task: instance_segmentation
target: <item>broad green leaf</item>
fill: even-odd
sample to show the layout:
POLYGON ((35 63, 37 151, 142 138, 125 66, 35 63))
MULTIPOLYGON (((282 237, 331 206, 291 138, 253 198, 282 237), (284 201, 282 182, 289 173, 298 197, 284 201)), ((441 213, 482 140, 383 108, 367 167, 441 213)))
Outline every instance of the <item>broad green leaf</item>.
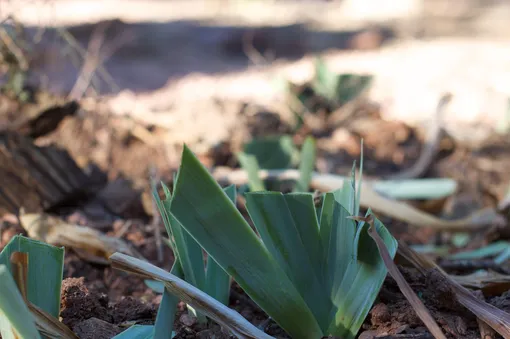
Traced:
POLYGON ((444 178, 446 179, 421 179, 397 180, 375 181, 373 185, 374 190, 386 196, 396 199, 439 199, 449 196, 454 193, 457 188, 457 184, 455 180, 444 178))
POLYGON ((351 172, 351 176, 350 180, 344 180, 342 184, 342 188, 332 192, 334 196, 336 201, 342 205, 351 215, 354 215, 357 203, 356 202, 356 197, 357 199, 355 188, 355 164, 354 162, 351 172))
POLYGON ((313 196, 312 194, 294 193, 292 194, 287 194, 284 196, 302 241, 306 251, 309 254, 312 265, 316 271, 316 275, 322 279, 322 273, 323 255, 324 251, 321 241, 319 230, 319 225, 317 217, 317 212, 314 206, 313 196))
MULTIPOLYGON (((173 327, 175 319, 177 309, 177 305, 179 300, 176 296, 172 294, 166 289, 164 289, 162 299, 158 311, 156 319, 154 326, 154 339, 171 339, 173 336, 173 327)), ((179 261, 175 260, 170 273, 179 278, 183 278, 184 274, 181 266, 179 261)))
MULTIPOLYGON (((216 262, 212 257, 209 257, 207 262, 206 279, 206 292, 220 302, 228 306, 230 293, 230 277, 216 262)), ((236 196, 237 194, 235 185, 231 185, 223 189, 223 190, 234 204, 236 203, 236 196)))
MULTIPOLYGON (((169 236, 172 240, 172 249, 174 252, 176 260, 178 260, 183 271, 186 280, 193 285, 202 290, 205 290, 205 269, 202 249, 198 243, 185 231, 177 220, 168 212, 172 197, 170 191, 166 185, 162 183, 162 187, 165 194, 165 200, 161 201, 158 193, 155 187, 153 187, 153 196, 156 201, 169 236)), ((199 322, 204 323, 207 321, 204 316, 194 312, 193 308, 188 308, 197 318, 199 322)))
POLYGON ((21 294, 8 269, 5 265, 0 265, 0 332, 3 339, 39 339, 40 337, 39 333, 36 328, 35 319, 25 303, 21 294))
POLYGON ((52 246, 42 242, 18 235, 15 235, 0 254, 0 264, 6 266, 10 272, 11 268, 10 258, 13 252, 23 252, 29 254, 28 265, 27 298, 31 302, 54 317, 58 319, 60 312, 60 296, 63 273, 64 249, 52 246))
MULTIPOLYGON (((321 327, 325 329, 329 308, 329 298, 323 286, 321 276, 316 274, 316 268, 312 265, 313 260, 306 248, 301 237, 301 233, 295 223, 283 194, 279 192, 258 192, 246 194, 246 208, 260 235, 266 247, 303 297, 314 314, 321 327)), ((317 227, 311 224, 307 227, 317 227)))
POLYGON ((296 183, 294 188, 294 192, 306 192, 308 191, 313 171, 315 164, 315 140, 311 137, 307 137, 304 143, 301 151, 300 164, 299 168, 300 176, 296 183))
POLYGON ((309 308, 296 288, 280 267, 228 197, 190 150, 185 146, 183 152, 181 165, 170 208, 170 212, 215 260, 225 271, 231 275, 251 298, 261 307, 284 329, 294 338, 320 338, 323 333, 309 308))
POLYGON ((334 193, 326 193, 324 198, 321 216, 320 232, 322 245, 324 250, 324 262, 323 271, 327 290, 330 292, 330 297, 334 298, 345 274, 349 261, 353 257, 354 249, 354 242, 356 231, 356 223, 352 220, 347 218, 352 215, 336 200, 334 193))
POLYGON ((275 169, 292 167, 297 164, 299 157, 299 152, 294 144, 292 137, 289 135, 284 135, 282 136, 273 136, 257 139, 256 139, 244 145, 244 153, 255 156, 261 169, 275 169))
POLYGON ((212 257, 209 257, 207 266, 207 270, 206 274, 207 282, 205 289, 205 292, 212 296, 217 300, 227 306, 229 302, 230 288, 230 276, 216 263, 212 257))
MULTIPOLYGON (((369 225, 365 223, 360 223, 357 230, 354 242, 354 251, 355 257, 350 260, 342 282, 333 301, 335 305, 338 309, 332 319, 328 334, 329 333, 348 339, 355 338, 375 300, 387 274, 387 270, 381 257, 380 256, 376 245, 367 232, 369 225)), ((397 242, 389 232, 379 220, 375 219, 375 226, 378 233, 386 245, 391 256, 394 257, 397 250, 397 242)), ((367 215, 371 214, 370 210, 367 215)))
POLYGON ((248 178, 248 183, 250 190, 254 192, 257 191, 265 191, 266 189, 263 180, 259 177, 258 173, 260 169, 257 159, 254 155, 250 155, 241 152, 237 154, 238 160, 242 168, 247 172, 248 178))
POLYGON ((234 204, 236 204, 236 200, 237 196, 236 187, 235 185, 232 185, 225 187, 223 190, 229 198, 234 204))
POLYGON ((166 215, 168 224, 170 229, 169 236, 173 236, 175 245, 174 251, 176 252, 176 256, 179 260, 186 280, 193 285, 203 290, 205 286, 205 269, 202 250, 199 244, 184 230, 180 224, 168 211, 172 200, 169 189, 163 184, 166 199, 162 201, 162 210, 159 212, 166 215))

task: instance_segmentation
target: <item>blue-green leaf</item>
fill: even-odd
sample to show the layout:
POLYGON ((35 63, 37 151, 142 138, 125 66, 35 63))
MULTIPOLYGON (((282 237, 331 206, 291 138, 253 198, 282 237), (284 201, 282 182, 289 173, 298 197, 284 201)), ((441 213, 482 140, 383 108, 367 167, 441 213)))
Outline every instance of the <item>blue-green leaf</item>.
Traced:
POLYGON ((307 137, 303 145, 301 152, 299 171, 300 175, 298 179, 294 188, 294 192, 307 192, 309 188, 312 175, 315 164, 315 142, 313 137, 307 137))
POLYGON ((292 193, 294 194, 287 194, 284 196, 292 216, 298 232, 306 251, 309 255, 312 265, 316 271, 316 275, 322 280, 322 272, 323 256, 324 250, 321 241, 319 230, 319 225, 317 217, 317 213, 315 208, 312 194, 292 193))
MULTIPOLYGON (((174 295, 164 288, 163 293, 162 299, 159 307, 156 319, 154 326, 154 339, 171 339, 173 336, 173 327, 179 299, 174 295)), ((180 263, 177 259, 173 265, 170 273, 174 275, 179 278, 183 278, 184 274, 181 267, 180 263)))
POLYGON ((35 319, 25 303, 9 271, 5 265, 0 265, 0 332, 3 339, 40 339, 40 335, 36 328, 35 319))
POLYGON ((260 169, 256 156, 240 152, 236 155, 241 166, 246 172, 248 176, 248 183, 249 187, 252 192, 259 191, 265 191, 266 189, 263 180, 260 178, 258 173, 260 169))
POLYGON ((340 203, 335 197, 334 193, 326 193, 324 198, 321 216, 320 232, 324 253, 324 264, 323 268, 326 287, 329 292, 332 299, 335 296, 345 274, 350 258, 352 258, 354 251, 354 242, 356 231, 356 223, 352 220, 347 218, 351 215, 340 203))
MULTIPOLYGON (((260 193, 249 193, 246 197, 246 205, 248 212, 256 227, 266 247, 296 287, 314 314, 322 329, 326 326, 329 298, 323 286, 321 276, 316 274, 316 269, 312 265, 313 260, 307 250, 301 237, 301 233, 295 223, 283 194, 279 192, 264 192, 260 193)), ((313 200, 308 200, 311 205, 303 207, 313 211, 313 200)), ((312 224, 307 227, 318 227, 312 224)))
MULTIPOLYGON (((170 191, 167 186, 161 183, 165 194, 165 200, 161 201, 158 193, 155 187, 153 187, 153 196, 157 203, 161 215, 170 238, 173 238, 172 245, 176 260, 180 261, 180 266, 183 270, 186 281, 204 291, 206 287, 205 274, 205 269, 202 249, 198 243, 185 231, 177 220, 168 212, 172 199, 170 191)), ((201 323, 205 323, 206 319, 203 315, 195 314, 201 323)), ((191 312, 195 312, 190 308, 191 312)))
POLYGON ((244 151, 246 154, 255 156, 261 169, 276 169, 292 167, 297 164, 299 157, 299 152, 296 147, 291 136, 289 135, 285 135, 281 136, 271 136, 254 140, 244 145, 244 151))
POLYGON ((171 213, 216 261, 225 271, 231 275, 252 299, 258 304, 283 328, 294 338, 320 338, 323 333, 312 313, 296 288, 274 259, 229 198, 188 148, 184 147, 181 165, 170 208, 171 213))
MULTIPOLYGON (((150 325, 133 325, 123 332, 114 337, 113 339, 156 339, 156 336, 153 336, 154 326, 150 325)), ((171 335, 167 338, 172 338, 175 336, 175 332, 171 332, 171 335)))
MULTIPOLYGON (((206 281, 206 292, 220 302, 228 306, 230 293, 230 277, 216 262, 212 257, 209 257, 207 262, 206 281)), ((234 204, 236 203, 236 196, 237 194, 235 185, 231 185, 223 189, 223 190, 234 204)))
MULTIPOLYGON (((350 260, 342 282, 333 301, 337 309, 336 313, 332 317, 329 332, 346 339, 351 339, 355 338, 375 300, 387 274, 387 270, 381 257, 380 256, 376 245, 367 232, 369 225, 365 223, 360 223, 357 230, 354 242, 355 247, 354 249, 355 257, 350 260)), ((397 250, 397 242, 379 220, 375 219, 375 226, 378 233, 386 245, 391 256, 394 257, 397 250)), ((370 210, 367 215, 371 214, 370 210)))
POLYGON ((28 300, 54 317, 58 319, 60 312, 60 298, 61 286, 63 275, 64 249, 52 246, 45 243, 18 235, 16 235, 10 241, 0 254, 0 264, 6 266, 9 271, 11 271, 10 257, 13 252, 19 252, 28 253, 28 265, 27 296, 28 300))

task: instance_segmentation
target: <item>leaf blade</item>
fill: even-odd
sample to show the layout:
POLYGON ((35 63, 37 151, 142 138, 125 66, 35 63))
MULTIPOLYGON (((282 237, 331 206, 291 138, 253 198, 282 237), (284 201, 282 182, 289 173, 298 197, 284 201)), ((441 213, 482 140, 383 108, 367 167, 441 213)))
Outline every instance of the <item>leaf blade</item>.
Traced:
MULTIPOLYGON (((387 270, 379 254, 377 247, 367 233, 367 224, 361 223, 357 228, 356 235, 354 241, 354 251, 355 257, 350 260, 341 284, 337 291, 334 299, 334 303, 337 307, 336 313, 332 317, 332 321, 330 325, 330 331, 346 338, 354 338, 361 327, 375 300, 387 274, 387 270)), ((396 251, 396 241, 382 223, 377 220, 375 221, 377 230, 381 235, 388 247, 392 256, 394 256, 396 251)))
POLYGON ((231 275, 254 301, 260 306, 281 326, 295 338, 320 337, 322 332, 308 307, 296 289, 269 254, 267 250, 234 205, 206 170, 189 149, 185 147, 183 153, 181 166, 170 210, 187 230, 218 263, 225 271, 231 275), (288 310, 293 310, 292 319, 288 314, 288 310), (221 220, 220 229, 216 220, 221 220), (279 298, 274 298, 276 292, 279 298))
MULTIPOLYGON (((218 264, 212 257, 209 257, 207 262, 206 275, 206 292, 220 302, 228 306, 229 299, 230 293, 230 277, 218 264)), ((234 204, 236 203, 236 196, 237 194, 235 185, 231 185, 223 189, 223 190, 234 204)))
MULTIPOLYGON (((312 259, 307 251, 287 204, 285 196, 279 192, 259 192, 247 194, 246 199, 246 205, 248 212, 258 231, 266 247, 295 286, 315 316, 323 330, 327 325, 326 321, 330 307, 329 299, 324 289, 321 275, 317 275, 312 263, 312 259)), ((309 208, 313 208, 313 200, 308 200, 309 208)))
MULTIPOLYGON (((173 295, 164 287, 162 299, 159 307, 154 326, 154 339, 169 339, 173 337, 173 327, 177 309, 177 305, 179 301, 177 297, 173 295)), ((176 260, 173 265, 170 273, 181 279, 183 278, 184 274, 180 265, 180 261, 176 260)))
POLYGON ((259 165, 257 158, 253 155, 248 155, 250 154, 240 152, 237 155, 238 160, 242 168, 247 172, 248 178, 248 183, 250 190, 254 192, 257 191, 265 191, 266 189, 264 183, 260 177, 259 178, 258 171, 260 170, 259 165))
POLYGON ((294 192, 307 192, 309 188, 315 163, 315 158, 316 154, 315 147, 315 140, 310 136, 306 138, 301 151, 301 161, 299 167, 300 176, 294 187, 294 192))
MULTIPOLYGON (((154 326, 152 325, 135 325, 131 326, 126 330, 122 332, 111 339, 152 339, 153 337, 154 326)), ((155 335, 154 338, 156 338, 155 335)))
POLYGON ((12 272, 12 266, 10 260, 12 253, 17 252, 28 253, 29 257, 27 289, 27 296, 28 300, 54 317, 58 319, 60 311, 60 290, 63 274, 64 249, 49 245, 45 243, 19 235, 15 235, 0 254, 0 264, 4 265, 12 272), (41 275, 46 278, 40 279, 41 275))
POLYGON ((318 216, 314 204, 314 199, 312 194, 306 194, 295 193, 284 195, 287 204, 293 218, 299 234, 302 240, 307 253, 309 253, 312 264, 316 269, 316 273, 318 277, 322 277, 322 256, 324 249, 320 238, 318 216))
POLYGON ((349 261, 344 258, 350 258, 354 250, 354 240, 356 232, 356 227, 355 222, 347 218, 351 215, 339 202, 333 193, 325 193, 321 215, 320 234, 324 252, 323 256, 324 260, 323 272, 327 290, 331 292, 331 298, 335 296, 347 269, 349 261))
POLYGON ((0 265, 0 332, 3 338, 8 339, 17 337, 21 339, 41 339, 35 325, 35 319, 26 305, 8 269, 5 265, 0 265), (14 329, 16 334, 12 333, 14 329))

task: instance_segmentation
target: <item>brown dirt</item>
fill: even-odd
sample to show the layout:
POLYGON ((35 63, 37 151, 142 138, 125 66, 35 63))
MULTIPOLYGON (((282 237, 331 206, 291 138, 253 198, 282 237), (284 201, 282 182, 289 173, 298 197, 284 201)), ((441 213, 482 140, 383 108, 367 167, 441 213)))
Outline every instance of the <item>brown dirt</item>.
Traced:
POLYGON ((61 312, 62 322, 70 327, 72 327, 82 321, 93 317, 111 323, 113 319, 112 318, 108 311, 108 299, 107 295, 90 292, 84 283, 84 277, 80 278, 69 278, 64 280, 62 285, 61 306, 61 312))
POLYGON ((116 334, 122 331, 121 327, 126 327, 126 324, 151 324, 155 321, 156 311, 154 303, 148 303, 144 302, 139 298, 135 298, 130 296, 122 297, 116 302, 111 302, 107 294, 103 293, 98 287, 93 284, 85 284, 85 280, 82 276, 81 278, 68 278, 63 281, 61 301, 61 314, 62 322, 75 331, 81 337, 89 338, 92 335, 102 338, 111 338, 112 334, 116 334))
MULTIPOLYGON (((120 182, 105 190, 105 196, 121 202, 120 196, 133 196, 133 203, 117 210, 100 208, 93 204, 65 211, 69 221, 96 226, 110 235, 120 234, 123 239, 131 243, 154 264, 169 270, 174 256, 168 247, 163 247, 165 260, 158 264, 153 227, 141 202, 141 196, 130 183, 138 182, 139 187, 148 184, 146 175, 149 161, 166 166, 160 173, 169 178, 172 168, 157 148, 135 139, 129 142, 123 137, 111 136, 109 149, 118 150, 113 167, 108 156, 100 155, 108 150, 97 144, 101 134, 93 127, 94 113, 84 117, 70 117, 63 123, 56 132, 39 142, 57 141, 79 159, 87 154, 82 163, 91 161, 98 164, 100 171, 104 170, 111 183, 120 182), (98 151, 85 153, 86 149, 94 149, 98 151), (125 193, 111 195, 109 191, 125 193)), ((142 279, 113 270, 109 267, 91 264, 76 255, 71 249, 67 249, 65 260, 65 278, 62 294, 62 320, 83 337, 90 336, 91 328, 95 336, 106 338, 120 331, 127 322, 152 323, 161 297, 146 287, 142 279)), ((364 138, 364 170, 368 176, 386 176, 410 166, 419 155, 421 143, 416 131, 400 123, 379 120, 377 111, 366 117, 361 116, 351 122, 317 135, 318 170, 346 174, 360 153, 359 142, 364 138)), ((486 165, 481 169, 479 161, 505 163, 500 150, 509 149, 509 144, 500 142, 487 146, 477 153, 449 143, 426 175, 452 177, 459 180, 460 194, 455 196, 451 214, 465 214, 475 206, 494 204, 495 198, 501 196, 503 183, 510 179, 508 174, 486 165), (473 196, 481 199, 464 199, 473 196)), ((406 279, 420 296, 449 338, 477 338, 478 329, 475 318, 453 300, 451 291, 444 287, 438 274, 431 273, 422 278, 413 270, 403 269, 406 279)), ((387 278, 378 299, 363 328, 363 338, 378 335, 414 335, 420 338, 427 338, 428 333, 391 278, 387 278)), ((230 306, 255 325, 265 324, 266 333, 285 339, 286 334, 271 320, 266 325, 267 317, 234 283, 230 306)), ((270 113, 258 113, 245 122, 247 126, 239 126, 247 132, 240 140, 287 131, 289 127, 270 113)), ((412 244, 427 244, 435 239, 436 233, 426 228, 412 229, 404 223, 382 217, 383 221, 397 238, 412 244)), ((175 324, 177 338, 207 338, 213 335, 224 337, 219 328, 203 328, 183 318, 185 307, 182 303, 175 324)), ((226 165, 237 166, 233 153, 236 149, 228 139, 222 144, 201 155, 201 160, 209 166, 226 165)), ((2 235, 2 247, 15 233, 22 233, 14 217, 3 222, 2 235)), ((488 301, 506 310, 509 297, 505 294, 488 301)), ((100 123, 105 127, 114 124, 115 119, 107 118, 100 123)), ((444 210, 440 203, 435 212, 444 210)), ((112 202, 113 207, 120 205, 112 202)))
MULTIPOLYGON (((455 301, 453 292, 444 281, 441 275, 435 271, 430 271, 424 277, 417 270, 399 267, 407 281, 425 304, 448 338, 479 338, 479 331, 476 319, 469 311, 455 301)), ((419 317, 415 313, 408 301, 404 298, 394 280, 388 276, 378 297, 379 302, 372 309, 364 327, 368 331, 382 335, 390 335, 418 333, 428 333, 419 317)))
POLYGON ((123 329, 110 323, 104 321, 93 317, 79 323, 71 328, 80 339, 109 339, 113 337, 123 331, 123 329))

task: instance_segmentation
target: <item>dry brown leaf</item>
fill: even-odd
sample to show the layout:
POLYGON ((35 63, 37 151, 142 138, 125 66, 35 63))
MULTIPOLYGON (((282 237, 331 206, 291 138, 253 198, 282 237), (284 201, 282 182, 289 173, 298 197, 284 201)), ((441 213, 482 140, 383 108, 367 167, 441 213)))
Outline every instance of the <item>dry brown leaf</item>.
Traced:
POLYGON ((46 312, 32 303, 27 298, 28 261, 29 257, 28 253, 13 252, 10 259, 14 279, 23 298, 29 309, 34 316, 37 330, 46 337, 52 339, 79 339, 68 327, 46 312))
POLYGON ((94 229, 88 227, 69 224, 59 218, 45 214, 25 214, 20 216, 21 225, 27 232, 30 237, 47 243, 52 245, 69 247, 75 249, 79 252, 81 257, 90 261, 102 264, 112 254, 116 252, 124 253, 139 258, 143 258, 141 254, 122 240, 117 238, 108 236, 94 229), (88 256, 83 255, 84 252, 88 253, 88 256))
POLYGON ((492 271, 485 271, 483 272, 477 272, 472 274, 459 276, 460 275, 450 275, 454 280, 463 286, 468 288, 479 289, 487 296, 499 295, 509 290, 510 288, 510 276, 502 274, 492 271))
POLYGON ((434 269, 445 277, 445 282, 448 283, 454 292, 458 302, 468 309, 481 320, 487 324, 493 329, 506 339, 510 339, 510 314, 493 306, 478 298, 472 293, 456 281, 433 262, 427 258, 415 252, 404 243, 399 242, 398 253, 421 272, 424 273, 429 270, 434 269))
MULTIPOLYGON (((429 227, 439 230, 458 232, 463 232, 476 231, 482 228, 490 225, 503 223, 504 219, 495 209, 489 208, 483 209, 463 218, 454 220, 444 220, 422 211, 406 203, 382 196, 373 187, 369 180, 361 182, 360 206, 370 208, 374 211, 416 226, 429 227)), ((346 178, 341 176, 329 174, 322 174, 314 172, 310 183, 311 188, 325 192, 341 188, 346 178)), ((240 185, 248 182, 248 177, 246 172, 242 169, 236 170, 227 170, 223 168, 217 168, 213 173, 215 180, 223 180, 233 184, 240 185)), ((297 180, 300 175, 299 171, 294 169, 286 170, 263 170, 259 171, 259 178, 264 179, 297 180)))
POLYGON ((389 253, 389 252, 384 242, 377 232, 374 225, 374 217, 370 215, 367 217, 352 217, 352 219, 368 222, 369 226, 368 233, 375 242, 378 248, 380 254, 390 274, 397 283, 401 291, 425 325, 434 337, 440 339, 446 339, 446 337, 421 300, 412 289, 398 269, 389 253))

